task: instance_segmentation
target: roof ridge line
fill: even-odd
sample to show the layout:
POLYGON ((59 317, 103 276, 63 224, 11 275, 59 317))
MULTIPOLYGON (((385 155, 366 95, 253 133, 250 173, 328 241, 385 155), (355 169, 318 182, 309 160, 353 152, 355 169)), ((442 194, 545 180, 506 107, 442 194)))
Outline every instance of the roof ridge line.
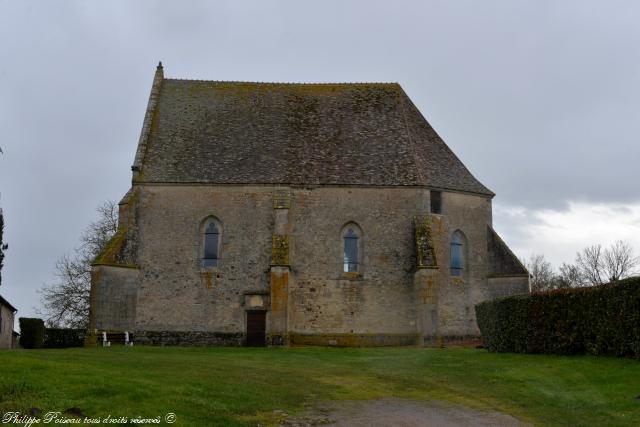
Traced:
POLYGON ((195 79, 167 78, 164 78, 165 81, 177 81, 194 82, 217 83, 251 84, 278 85, 318 85, 372 85, 400 86, 399 82, 279 82, 257 81, 226 80, 217 80, 195 79))

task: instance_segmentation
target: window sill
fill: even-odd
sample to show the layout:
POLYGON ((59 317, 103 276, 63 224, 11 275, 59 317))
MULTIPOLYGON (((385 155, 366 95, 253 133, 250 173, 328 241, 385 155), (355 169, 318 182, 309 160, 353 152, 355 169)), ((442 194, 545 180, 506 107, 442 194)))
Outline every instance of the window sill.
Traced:
POLYGON ((341 276, 341 279, 346 280, 361 280, 363 279, 363 275, 359 272, 343 272, 341 276))

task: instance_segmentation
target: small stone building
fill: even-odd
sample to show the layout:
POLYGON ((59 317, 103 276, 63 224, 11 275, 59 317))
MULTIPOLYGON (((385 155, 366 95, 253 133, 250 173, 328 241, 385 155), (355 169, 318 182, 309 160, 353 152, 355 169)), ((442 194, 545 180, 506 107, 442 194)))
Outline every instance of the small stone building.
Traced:
POLYGON ((478 336, 474 305, 484 300, 528 291, 528 272, 492 228, 492 192, 475 178, 436 133, 398 84, 294 84, 227 82, 166 79, 159 64, 154 79, 132 170, 132 186, 120 203, 119 231, 94 264, 91 294, 91 331, 130 331, 136 343, 208 345, 277 345, 300 344, 339 345, 393 345, 420 344, 441 338, 478 336))
POLYGON ((16 342, 14 329, 15 315, 17 313, 17 309, 13 306, 4 298, 0 295, 0 349, 7 348, 13 348, 16 346, 16 342))

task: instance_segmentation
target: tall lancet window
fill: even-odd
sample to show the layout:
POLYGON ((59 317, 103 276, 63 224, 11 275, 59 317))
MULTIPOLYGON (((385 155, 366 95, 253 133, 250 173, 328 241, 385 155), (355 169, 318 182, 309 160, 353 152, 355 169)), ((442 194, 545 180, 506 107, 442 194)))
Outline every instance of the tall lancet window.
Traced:
POLYGON ((454 232, 451 239, 450 254, 450 270, 452 276, 462 276, 464 271, 465 265, 465 249, 464 245, 465 239, 463 234, 459 230, 454 232))
POLYGON ((202 267, 214 267, 218 266, 219 258, 219 245, 220 229, 218 223, 213 218, 206 221, 204 229, 204 241, 203 248, 202 267))
POLYGON ((360 272, 361 262, 361 233, 356 224, 349 224, 344 227, 342 234, 343 242, 343 272, 360 272))

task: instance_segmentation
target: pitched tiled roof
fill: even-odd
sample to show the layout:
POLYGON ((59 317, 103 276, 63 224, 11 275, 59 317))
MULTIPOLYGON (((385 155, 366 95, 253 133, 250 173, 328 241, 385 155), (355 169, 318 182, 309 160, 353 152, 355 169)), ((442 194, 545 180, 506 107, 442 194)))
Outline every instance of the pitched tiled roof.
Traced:
POLYGON ((17 312, 17 309, 6 300, 6 299, 1 296, 0 297, 0 305, 4 305, 8 307, 11 311, 16 312, 17 312))
POLYGON ((487 226, 487 240, 488 262, 489 277, 514 276, 528 276, 529 273, 523 264, 514 254, 491 226, 487 226))
POLYGON ((200 81, 161 79, 154 96, 153 91, 145 127, 134 166, 137 182, 160 183, 270 184, 314 185, 331 184, 381 186, 425 186, 491 195, 491 191, 477 181, 425 120, 398 84, 291 84, 200 81))

